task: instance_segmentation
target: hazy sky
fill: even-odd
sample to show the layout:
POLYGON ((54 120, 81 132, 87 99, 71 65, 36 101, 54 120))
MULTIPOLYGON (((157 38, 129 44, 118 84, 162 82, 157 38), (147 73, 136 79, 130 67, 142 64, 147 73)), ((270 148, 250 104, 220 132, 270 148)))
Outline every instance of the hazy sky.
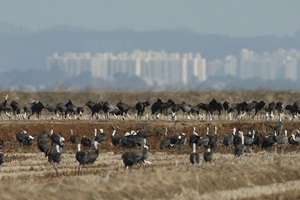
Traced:
POLYGON ((231 36, 251 36, 274 35, 293 35, 296 31, 300 29, 300 0, 147 0, 52 0, 48 1, 40 0, 0 0, 0 21, 10 23, 20 27, 28 28, 32 30, 39 30, 48 28, 53 26, 66 25, 81 27, 98 30, 130 29, 141 31, 149 30, 186 28, 201 33, 212 33, 223 34, 231 36))

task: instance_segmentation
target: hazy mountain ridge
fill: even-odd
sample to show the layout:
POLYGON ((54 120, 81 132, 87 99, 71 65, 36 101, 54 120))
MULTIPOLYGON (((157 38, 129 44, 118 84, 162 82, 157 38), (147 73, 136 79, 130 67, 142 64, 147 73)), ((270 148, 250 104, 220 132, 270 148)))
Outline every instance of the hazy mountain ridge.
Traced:
MULTIPOLYGON (((108 52, 118 53, 126 51, 130 53, 137 49, 145 51, 152 50, 157 51, 164 50, 167 52, 177 52, 181 53, 188 52, 200 52, 204 58, 208 60, 222 58, 230 54, 239 55, 241 48, 247 48, 259 53, 266 51, 271 52, 280 48, 287 49, 293 48, 300 49, 300 31, 296 32, 294 36, 268 36, 251 38, 249 37, 235 38, 219 35, 197 34, 193 31, 175 30, 167 30, 140 32, 129 30, 99 31, 95 31, 72 27, 54 27, 50 29, 37 32, 31 32, 25 29, 16 27, 17 28, 10 27, 7 31, 6 27, 10 26, 0 23, 0 72, 9 71, 0 75, 1 79, 0 83, 1 87, 8 87, 12 85, 26 85, 30 79, 30 84, 40 85, 44 81, 46 85, 60 84, 73 86, 72 79, 64 80, 63 76, 46 68, 46 58, 56 52, 62 54, 68 52, 89 52, 93 53, 102 52, 108 52), (46 79, 41 80, 44 75, 46 79), (59 79, 55 78, 59 75, 59 79)), ((86 83, 85 87, 103 83, 104 86, 111 87, 111 83, 106 83, 104 80, 100 81, 87 81, 91 84, 86 83)), ((79 85, 75 83, 77 77, 74 77, 74 85, 79 85)), ((236 81, 240 81, 236 78, 232 79, 236 81)), ((113 87, 119 84, 114 83, 113 87)))

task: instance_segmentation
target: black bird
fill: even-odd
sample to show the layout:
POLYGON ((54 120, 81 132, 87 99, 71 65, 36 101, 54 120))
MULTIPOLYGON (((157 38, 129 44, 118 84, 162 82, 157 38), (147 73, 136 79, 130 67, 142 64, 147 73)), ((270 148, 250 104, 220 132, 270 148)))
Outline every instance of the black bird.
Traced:
POLYGON ((73 145, 75 145, 77 143, 78 139, 79 138, 75 135, 74 134, 72 129, 71 130, 70 140, 73 145))
POLYGON ((96 141, 95 140, 93 145, 94 149, 88 152, 87 153, 86 164, 93 164, 95 162, 99 155, 98 142, 96 141))
POLYGON ((91 142, 90 138, 88 138, 85 136, 83 136, 81 140, 81 144, 85 147, 83 148, 87 147, 91 147, 92 146, 92 142, 91 142))
MULTIPOLYGON (((148 158, 148 146, 144 145, 140 150, 131 151, 129 152, 125 152, 122 156, 123 162, 125 166, 125 168, 130 168, 130 170, 132 166, 136 164, 151 164, 151 162, 145 160, 148 158)), ((145 143, 146 145, 146 142, 145 143)))
POLYGON ((136 147, 138 146, 143 147, 144 145, 145 138, 140 135, 136 135, 138 134, 134 131, 131 131, 131 133, 128 132, 122 137, 121 142, 121 146, 125 148, 129 148, 136 147))
POLYGON ((200 160, 199 155, 196 151, 196 147, 197 147, 196 143, 194 143, 192 144, 193 150, 193 151, 190 155, 190 161, 193 165, 198 164, 199 164, 200 160))
POLYGON ((97 137, 97 129, 94 129, 94 135, 93 136, 89 138, 91 142, 91 144, 92 146, 97 137))
POLYGON ((227 133, 224 137, 222 141, 223 144, 226 148, 227 149, 233 144, 233 140, 236 132, 236 129, 234 128, 231 130, 234 132, 230 133, 227 133))
POLYGON ((289 140, 289 143, 292 145, 297 146, 297 150, 298 149, 300 142, 300 137, 296 136, 294 135, 296 134, 292 134, 289 140))
POLYGON ((86 153, 85 151, 81 151, 80 145, 82 144, 78 144, 78 151, 76 153, 75 157, 78 162, 79 162, 78 171, 80 171, 81 167, 81 166, 86 164, 86 160, 87 158, 86 153))
POLYGON ((24 131, 17 133, 16 134, 16 140, 19 142, 20 146, 20 148, 23 144, 25 140, 25 136, 27 133, 25 130, 24 131))
MULTIPOLYGON (((240 144, 241 144, 242 141, 241 138, 240 134, 236 135, 234 134, 233 141, 233 143, 234 147, 235 147, 240 144)), ((236 131, 235 127, 234 129, 234 132, 236 131)))
POLYGON ((107 140, 107 138, 106 134, 105 134, 103 129, 99 129, 99 133, 100 132, 98 136, 96 137, 96 141, 100 144, 107 140))
POLYGON ((218 143, 218 139, 217 126, 215 126, 215 131, 213 135, 209 137, 209 140, 208 145, 209 145, 211 149, 215 149, 216 148, 218 143))
POLYGON ((263 149, 271 148, 272 147, 276 145, 277 143, 275 134, 270 136, 265 136, 265 137, 262 142, 261 147, 263 149))
POLYGON ((122 137, 123 136, 118 136, 114 135, 116 134, 116 129, 114 129, 111 135, 112 144, 116 147, 120 145, 121 145, 122 137))
POLYGON ((202 146, 206 148, 208 145, 210 139, 208 138, 210 137, 209 134, 209 127, 207 127, 207 131, 205 136, 201 137, 200 138, 198 144, 200 146, 202 146))
POLYGON ((192 147, 194 142, 195 143, 196 143, 197 146, 198 144, 198 143, 200 139, 200 138, 199 134, 195 131, 196 129, 197 128, 193 127, 193 132, 190 136, 189 141, 189 146, 192 147))
POLYGON ((53 133, 53 129, 51 129, 50 132, 50 138, 52 142, 52 145, 50 146, 54 146, 53 143, 56 144, 57 144, 61 147, 63 147, 64 143, 62 143, 66 140, 60 135, 55 133, 53 133))
POLYGON ((3 153, 0 153, 0 166, 5 162, 4 155, 3 153))
POLYGON ((206 152, 203 153, 203 158, 205 162, 211 162, 213 158, 213 154, 210 149, 209 147, 206 152))
POLYGON ((277 135, 281 135, 280 134, 283 128, 283 123, 282 125, 281 116, 278 123, 274 128, 274 130, 277 135))
POLYGON ((51 163, 49 164, 54 163, 54 167, 56 172, 56 175, 58 175, 57 165, 59 164, 62 158, 61 153, 62 155, 62 146, 61 148, 58 144, 54 143, 53 142, 53 147, 52 145, 51 149, 48 154, 48 162, 51 163))
POLYGON ((38 136, 37 143, 39 150, 45 154, 45 157, 47 157, 49 150, 50 149, 48 144, 47 140, 49 136, 50 135, 46 132, 45 131, 41 132, 38 136))
POLYGON ((81 151, 80 146, 80 144, 78 144, 78 151, 76 153, 76 159, 79 163, 78 171, 80 171, 82 165, 93 164, 95 162, 99 155, 98 144, 98 142, 96 141, 94 141, 94 150, 92 150, 89 152, 81 151))
POLYGON ((160 149, 170 148, 170 138, 167 134, 167 128, 165 128, 165 131, 164 136, 160 143, 160 149))
POLYGON ((174 136, 170 136, 170 146, 172 146, 172 147, 178 143, 179 137, 180 136, 172 135, 174 136))
POLYGON ((179 137, 178 135, 178 140, 176 144, 178 145, 180 149, 184 146, 187 141, 187 137, 186 137, 185 133, 182 133, 179 137))
POLYGON ((235 146, 234 155, 238 157, 239 157, 244 154, 245 151, 244 138, 243 132, 239 131, 239 134, 241 139, 241 143, 235 146))

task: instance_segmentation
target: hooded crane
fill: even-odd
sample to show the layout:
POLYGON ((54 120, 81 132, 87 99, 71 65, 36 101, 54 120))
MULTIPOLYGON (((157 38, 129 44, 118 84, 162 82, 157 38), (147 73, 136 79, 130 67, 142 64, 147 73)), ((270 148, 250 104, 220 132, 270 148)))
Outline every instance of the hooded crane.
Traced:
POLYGON ((87 147, 91 147, 92 145, 91 139, 86 137, 87 136, 83 136, 81 140, 81 144, 85 147, 83 148, 87 147))
POLYGON ((196 129, 197 128, 193 127, 193 132, 190 136, 189 141, 189 146, 192 147, 195 142, 196 144, 197 146, 200 139, 200 136, 199 135, 196 131, 196 129))
POLYGON ((167 134, 167 128, 165 128, 165 131, 164 136, 160 143, 160 149, 170 148, 170 138, 167 134))
POLYGON ((213 135, 209 137, 209 141, 208 145, 209 145, 211 149, 215 149, 217 147, 218 141, 218 136, 217 129, 218 131, 217 126, 215 126, 215 130, 213 135))
MULTIPOLYGON (((275 139, 278 145, 282 146, 281 153, 283 153, 285 147, 288 142, 287 130, 285 130, 284 133, 284 135, 281 135, 277 136, 275 131, 274 135, 275 133, 275 139)), ((276 150, 277 152, 277 149, 276 150)))
POLYGON ((205 162, 211 162, 213 158, 213 153, 212 153, 210 148, 208 148, 206 152, 203 153, 203 158, 205 162))
POLYGON ((244 154, 245 150, 244 140, 244 136, 242 131, 239 131, 239 134, 241 138, 241 143, 235 146, 234 155, 238 157, 239 157, 244 154))
POLYGON ((145 160, 148 158, 148 151, 149 147, 147 146, 146 145, 146 140, 145 140, 143 148, 142 148, 139 150, 132 151, 126 152, 122 155, 123 162, 125 166, 125 168, 130 168, 130 170, 132 166, 136 164, 143 164, 141 163, 147 164, 151 164, 151 162, 145 160))
POLYGON ((53 129, 51 129, 50 132, 50 137, 52 144, 51 142, 51 146, 54 146, 56 144, 60 146, 61 147, 65 146, 64 145, 64 143, 62 143, 66 140, 60 135, 55 133, 53 133, 53 129))
POLYGON ((79 143, 78 146, 78 151, 76 153, 76 159, 79 163, 78 170, 79 173, 81 169, 82 164, 83 165, 93 164, 95 162, 99 155, 98 144, 97 140, 96 142, 95 140, 93 145, 94 147, 94 149, 88 152, 82 151, 81 152, 80 145, 79 143))
POLYGON ((200 137, 198 145, 199 144, 201 147, 202 145, 205 149, 207 147, 210 139, 209 138, 209 127, 207 127, 206 135, 202 137, 200 137))
POLYGON ((39 150, 45 154, 45 157, 47 157, 49 150, 50 149, 48 143, 47 144, 47 140, 49 136, 49 134, 45 131, 41 132, 38 136, 37 143, 39 150))
POLYGON ((100 144, 107 140, 107 137, 103 130, 104 129, 99 129, 99 133, 100 132, 98 136, 96 137, 96 141, 100 144))
POLYGON ((58 171, 57 166, 60 162, 62 158, 61 156, 62 152, 62 147, 59 147, 61 146, 55 143, 53 143, 53 145, 51 149, 48 154, 48 162, 51 163, 49 164, 54 163, 54 167, 56 172, 56 175, 58 175, 58 171))
POLYGON ((78 136, 74 135, 73 130, 72 128, 71 131, 70 140, 73 146, 74 145, 76 144, 78 140, 78 136))
POLYGON ((94 132, 94 134, 91 138, 90 136, 91 145, 93 145, 95 140, 96 140, 97 136, 97 130, 95 127, 94 132))
POLYGON ((27 133, 24 129, 24 131, 17 133, 16 134, 16 140, 19 142, 20 146, 20 148, 23 144, 24 139, 25 141, 25 137, 27 133))
POLYGON ((199 164, 200 159, 199 156, 199 155, 196 151, 196 147, 197 147, 196 143, 194 143, 192 144, 193 150, 193 151, 190 155, 190 162, 194 165, 199 164))
POLYGON ((274 127, 274 132, 275 130, 276 135, 280 135, 281 132, 283 128, 283 126, 282 121, 280 116, 278 124, 274 127))
POLYGON ((232 133, 227 133, 224 137, 222 141, 223 144, 226 148, 226 152, 227 150, 233 143, 233 139, 235 135, 236 131, 236 128, 233 128, 232 131, 232 133))
POLYGON ((250 151, 252 154, 252 147, 254 143, 255 139, 255 131, 252 132, 254 133, 249 132, 249 136, 245 136, 244 138, 244 142, 245 146, 247 146, 251 147, 250 151))

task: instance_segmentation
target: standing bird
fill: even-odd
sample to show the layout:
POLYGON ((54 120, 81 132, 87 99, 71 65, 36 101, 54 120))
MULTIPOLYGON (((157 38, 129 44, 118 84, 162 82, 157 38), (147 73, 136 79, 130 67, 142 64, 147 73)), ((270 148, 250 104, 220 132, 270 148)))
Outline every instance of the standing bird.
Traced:
POLYGON ((81 169, 82 164, 83 165, 92 164, 95 162, 99 155, 98 144, 98 142, 96 141, 94 141, 94 150, 93 150, 89 152, 81 151, 80 146, 80 144, 78 144, 78 151, 76 153, 76 159, 79 163, 78 170, 79 173, 81 169))
POLYGON ((226 148, 226 152, 227 150, 233 143, 233 139, 235 135, 236 131, 236 128, 233 128, 232 131, 234 132, 230 133, 227 133, 224 137, 222 141, 223 144, 226 148))
POLYGON ((207 127, 206 130, 206 136, 205 134, 202 138, 201 136, 198 143, 198 145, 203 146, 203 148, 207 148, 210 138, 209 133, 209 127, 207 127))
POLYGON ((49 136, 50 135, 46 132, 45 131, 41 132, 38 136, 37 143, 39 150, 45 154, 45 157, 47 157, 49 150, 49 146, 47 142, 47 140, 49 136))
POLYGON ((165 128, 165 131, 164 136, 160 143, 160 149, 170 148, 171 143, 170 142, 170 138, 167 134, 167 128, 165 128))
POLYGON ((16 134, 16 140, 19 142, 20 146, 20 148, 23 144, 25 140, 25 137, 27 133, 24 129, 24 131, 17 133, 16 134))
POLYGON ((209 137, 209 141, 208 145, 209 145, 211 149, 215 149, 216 148, 218 143, 218 139, 217 126, 215 126, 215 131, 213 135, 209 137))
POLYGON ((252 132, 249 132, 249 136, 245 136, 244 139, 244 144, 245 146, 249 146, 251 148, 250 151, 252 154, 252 147, 254 143, 255 139, 255 132, 251 133, 252 132))
POLYGON ((179 136, 178 137, 177 145, 179 146, 179 150, 181 150, 181 149, 185 144, 187 142, 187 138, 185 134, 186 133, 183 133, 179 136))
POLYGON ((280 135, 281 132, 283 128, 283 124, 282 123, 281 118, 280 116, 278 124, 274 127, 274 132, 275 130, 276 135, 280 135))
POLYGON ((91 147, 92 145, 91 139, 86 137, 87 136, 83 136, 81 140, 81 144, 82 144, 84 148, 87 147, 91 147))
POLYGON ((193 127, 193 132, 190 136, 189 141, 189 146, 192 147, 195 142, 198 146, 199 139, 200 141, 200 136, 199 135, 196 131, 196 129, 197 128, 193 127))
POLYGON ((199 155, 196 151, 196 147, 197 147, 196 143, 194 143, 192 144, 193 148, 193 151, 190 155, 190 162, 194 165, 199 164, 200 159, 199 156, 199 155))
POLYGON ((5 162, 4 158, 4 154, 2 153, 0 153, 0 166, 5 162))
POLYGON ((75 157, 78 162, 79 162, 78 171, 79 172, 81 168, 81 166, 86 164, 86 153, 85 151, 81 151, 80 145, 82 144, 78 144, 78 151, 76 153, 75 157))
POLYGON ((91 138, 90 136, 91 144, 92 145, 93 145, 95 140, 96 140, 97 136, 97 130, 95 127, 94 132, 94 134, 91 138))
POLYGON ((75 135, 74 134, 72 129, 71 128, 71 132, 70 139, 71 143, 74 145, 77 143, 78 137, 75 135))
POLYGON ((140 150, 138 150, 126 152, 122 155, 123 162, 125 166, 125 168, 130 168, 130 170, 132 166, 136 164, 140 164, 144 163, 147 164, 151 164, 151 162, 145 160, 148 158, 148 151, 149 147, 147 146, 146 145, 146 140, 144 143, 143 149, 142 147, 140 150))
POLYGON ((100 132, 98 136, 96 137, 96 141, 100 144, 107 140, 107 137, 103 130, 104 129, 99 129, 99 133, 100 132))
POLYGON ((213 158, 213 153, 212 153, 210 148, 208 148, 206 152, 203 153, 203 158, 205 162, 211 162, 213 158))
POLYGON ((54 133, 53 134, 53 129, 51 129, 50 132, 50 138, 52 143, 51 146, 55 146, 55 144, 60 145, 58 146, 63 147, 64 145, 64 143, 63 143, 65 140, 63 137, 58 134, 54 133))
POLYGON ((48 154, 48 162, 51 163, 49 164, 54 163, 54 167, 56 172, 56 175, 58 175, 58 171, 57 166, 60 162, 62 158, 61 156, 62 152, 62 147, 61 147, 57 144, 55 143, 52 147, 48 154))
MULTIPOLYGON (((285 130, 284 133, 284 135, 278 135, 280 136, 275 135, 275 139, 278 145, 279 145, 283 148, 281 148, 281 152, 282 154, 284 150, 286 145, 288 142, 287 130, 285 130)), ((273 133, 276 134, 276 133, 277 132, 273 133)))
POLYGON ((242 131, 239 131, 239 134, 241 139, 241 143, 235 146, 234 155, 238 157, 244 154, 245 150, 244 140, 244 136, 242 131))

